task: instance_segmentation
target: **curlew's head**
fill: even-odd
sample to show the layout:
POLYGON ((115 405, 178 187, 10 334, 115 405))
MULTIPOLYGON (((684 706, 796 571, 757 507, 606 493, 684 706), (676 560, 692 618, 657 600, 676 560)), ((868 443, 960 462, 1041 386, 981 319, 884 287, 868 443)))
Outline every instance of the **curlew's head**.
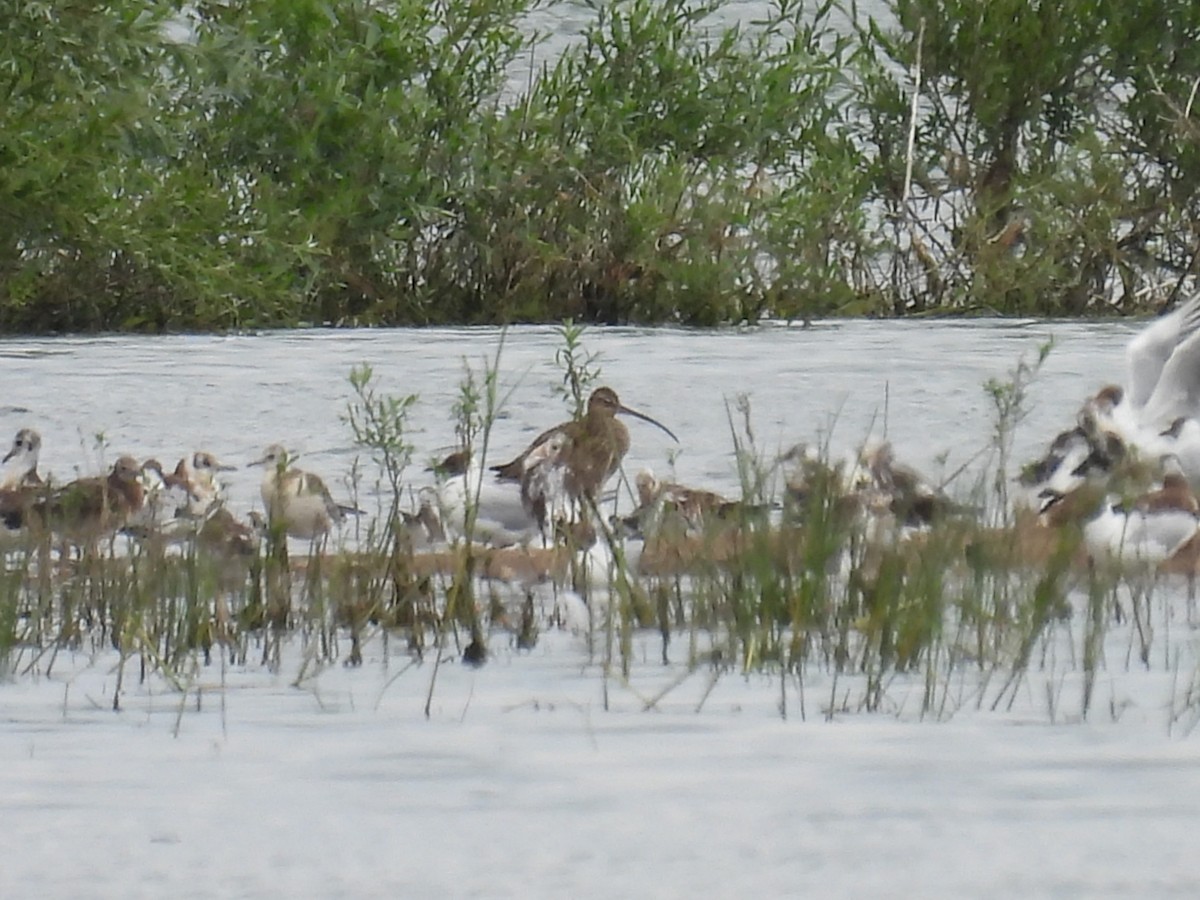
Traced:
POLYGON ((587 412, 589 417, 600 416, 611 418, 618 414, 630 415, 654 425, 663 431, 678 443, 678 439, 674 433, 659 421, 643 413, 637 411, 622 404, 614 390, 608 387, 599 387, 589 396, 587 412))

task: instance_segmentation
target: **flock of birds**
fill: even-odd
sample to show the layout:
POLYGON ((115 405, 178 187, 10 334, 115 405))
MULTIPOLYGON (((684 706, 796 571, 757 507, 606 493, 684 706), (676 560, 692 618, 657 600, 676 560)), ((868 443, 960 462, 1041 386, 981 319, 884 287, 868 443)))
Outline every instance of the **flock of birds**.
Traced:
MULTIPOLYGON (((1142 330, 1128 345, 1126 384, 1106 386, 1085 402, 1072 425, 1052 440, 1043 458, 1029 464, 1020 476, 1025 503, 1042 529, 1080 526, 1089 551, 1127 559, 1167 560, 1188 544, 1199 546, 1200 506, 1192 485, 1200 485, 1200 298, 1199 294, 1142 330)), ((28 427, 17 433, 0 474, 0 543, 9 548, 42 539, 85 549, 119 533, 166 545, 192 541, 204 549, 230 556, 255 555, 270 528, 298 539, 319 542, 348 517, 363 514, 356 506, 336 501, 322 478, 295 466, 295 455, 277 443, 251 464, 263 467, 260 492, 264 513, 241 520, 226 507, 223 474, 233 468, 206 451, 190 452, 169 469, 156 460, 119 456, 108 474, 56 484, 37 471, 41 437, 28 427)), ((639 418, 678 440, 664 424, 623 404, 611 388, 599 387, 590 396, 583 416, 542 431, 517 457, 485 473, 467 450, 456 452, 434 467, 435 483, 418 491, 419 508, 404 515, 406 534, 415 548, 434 547, 458 536, 497 548, 552 543, 563 530, 582 525, 593 540, 604 490, 630 447, 630 432, 618 416, 639 418)), ((944 516, 971 513, 913 470, 897 462, 889 443, 873 442, 836 464, 802 444, 778 458, 786 473, 786 502, 799 509, 818 491, 833 498, 838 510, 895 526, 922 527, 944 516)), ((637 507, 629 515, 609 517, 605 525, 622 535, 646 538, 671 522, 679 533, 696 534, 716 520, 740 522, 765 510, 707 490, 658 480, 645 469, 635 477, 637 507)))
MULTIPOLYGON (((363 514, 355 505, 337 502, 320 476, 294 466, 295 458, 282 444, 272 444, 251 466, 263 467, 260 492, 264 513, 252 512, 245 522, 228 510, 222 474, 235 468, 205 450, 186 455, 170 470, 157 460, 120 456, 107 475, 82 478, 58 485, 38 471, 41 436, 26 427, 17 433, 0 474, 0 544, 9 549, 44 540, 61 547, 92 548, 120 533, 164 546, 193 541, 204 549, 232 557, 257 554, 263 538, 272 528, 293 538, 319 542, 349 517, 363 514)), ((483 478, 467 453, 452 454, 437 469, 437 486, 422 490, 420 510, 406 517, 408 536, 420 547, 443 541, 448 531, 494 546, 526 545, 539 536, 545 541, 570 507, 598 503, 602 486, 617 470, 629 447, 629 430, 616 417, 621 413, 651 422, 675 439, 674 433, 655 420, 622 404, 613 389, 602 387, 591 393, 584 416, 546 430, 512 461, 492 468, 495 478, 483 478)))
POLYGON ((1199 548, 1200 506, 1194 488, 1200 485, 1200 293, 1148 325, 1131 340, 1126 350, 1126 384, 1107 384, 1081 406, 1075 422, 1052 440, 1044 456, 1027 466, 1020 477, 1030 505, 1037 508, 1040 523, 1047 527, 1080 526, 1087 548, 1093 556, 1162 563, 1199 548))

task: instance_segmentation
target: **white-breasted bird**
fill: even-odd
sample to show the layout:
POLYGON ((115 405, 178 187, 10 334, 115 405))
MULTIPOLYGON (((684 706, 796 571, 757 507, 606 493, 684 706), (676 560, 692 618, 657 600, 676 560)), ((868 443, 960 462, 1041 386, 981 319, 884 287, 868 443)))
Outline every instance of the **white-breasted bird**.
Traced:
POLYGON ((339 524, 349 515, 362 514, 356 507, 337 503, 321 478, 315 474, 292 467, 292 457, 282 444, 273 444, 266 448, 263 456, 249 465, 264 465, 264 473, 259 490, 267 513, 268 526, 281 528, 291 537, 314 540, 327 534, 333 525, 339 524))
POLYGON ((220 473, 236 470, 236 466, 224 464, 208 451, 197 451, 180 459, 173 474, 184 479, 193 498, 191 512, 196 515, 205 515, 211 512, 224 501, 224 493, 225 487, 220 478, 220 473))
POLYGON ((448 533, 460 539, 468 538, 468 511, 474 507, 474 519, 469 536, 472 541, 498 547, 528 544, 541 536, 542 531, 535 513, 527 509, 519 485, 495 481, 484 473, 465 451, 458 451, 432 467, 437 478, 436 495, 436 510, 442 524, 448 533))
POLYGON ((11 448, 1 461, 6 465, 3 474, 0 478, 0 490, 13 490, 41 486, 43 482, 37 471, 40 449, 42 441, 39 432, 30 428, 22 428, 17 432, 11 448))

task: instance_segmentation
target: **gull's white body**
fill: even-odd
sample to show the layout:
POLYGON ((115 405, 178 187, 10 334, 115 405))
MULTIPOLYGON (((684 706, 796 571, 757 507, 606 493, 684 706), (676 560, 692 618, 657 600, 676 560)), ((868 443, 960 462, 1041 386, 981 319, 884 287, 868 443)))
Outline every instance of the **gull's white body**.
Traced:
POLYGON ((460 539, 466 539, 467 513, 471 503, 476 503, 476 514, 471 540, 497 547, 527 544, 541 538, 541 529, 536 518, 525 508, 519 484, 494 481, 490 473, 485 473, 472 462, 464 473, 450 476, 440 480, 437 489, 437 512, 447 532, 460 539))
POLYGON ((1106 504, 1098 516, 1087 522, 1084 527, 1084 537, 1090 551, 1095 554, 1107 556, 1126 562, 1158 563, 1168 558, 1197 531, 1197 516, 1179 510, 1144 512, 1134 510, 1123 512, 1106 504))

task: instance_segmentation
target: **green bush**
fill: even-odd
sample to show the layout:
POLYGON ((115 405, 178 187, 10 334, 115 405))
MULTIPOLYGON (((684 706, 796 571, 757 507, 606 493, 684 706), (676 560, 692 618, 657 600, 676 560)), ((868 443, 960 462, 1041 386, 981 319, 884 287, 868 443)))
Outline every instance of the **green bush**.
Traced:
POLYGON ((0 327, 7 331, 204 329, 278 325, 548 321, 722 323, 781 317, 974 311, 1062 315, 1141 311, 1176 293, 1195 269, 1200 150, 1194 87, 1200 77, 1200 9, 1189 2, 894 0, 882 24, 828 1, 815 7, 782 0, 761 19, 727 28, 726 0, 622 0, 599 4, 591 24, 561 57, 530 71, 535 42, 525 25, 533 0, 166 2, 120 0, 100 5, 0 2, 0 284, 0 327))

